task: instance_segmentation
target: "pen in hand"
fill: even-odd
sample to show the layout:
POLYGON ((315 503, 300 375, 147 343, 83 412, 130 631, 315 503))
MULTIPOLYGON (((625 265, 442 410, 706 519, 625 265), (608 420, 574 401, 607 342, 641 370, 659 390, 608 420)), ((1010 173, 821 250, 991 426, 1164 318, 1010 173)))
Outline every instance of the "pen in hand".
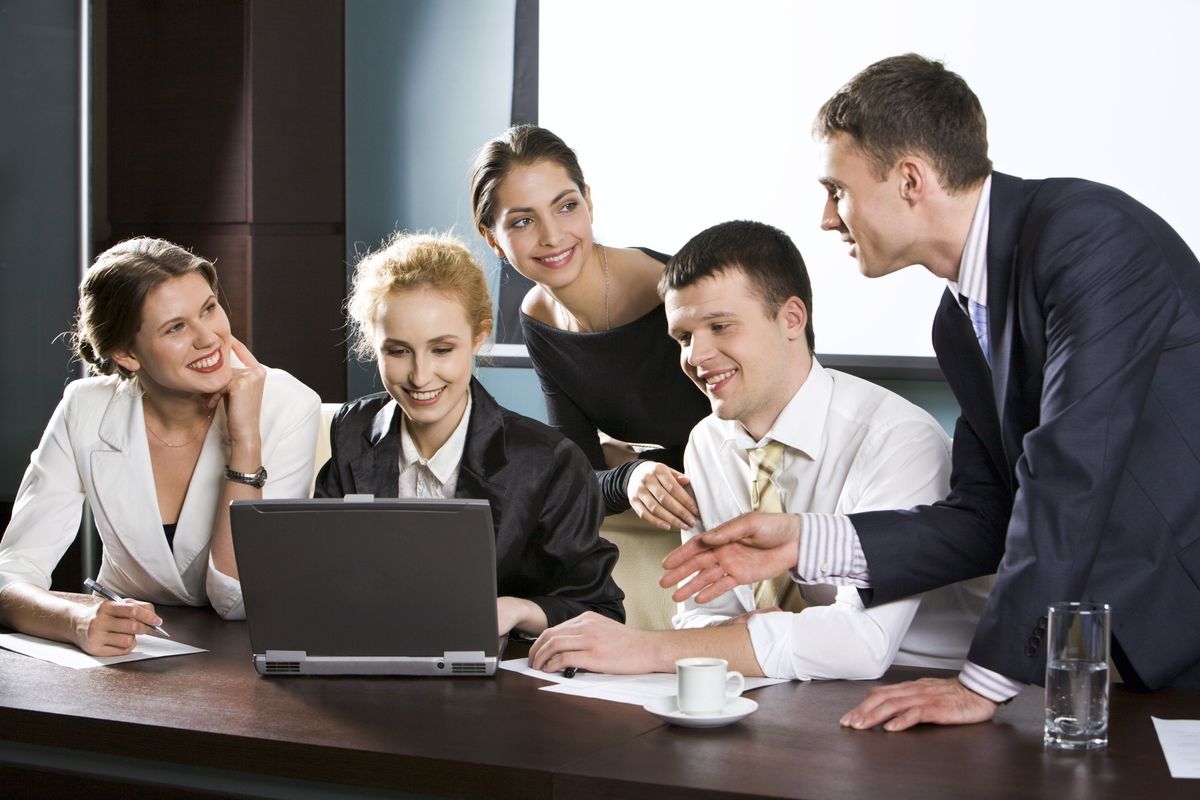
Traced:
MULTIPOLYGON (((126 604, 125 600, 91 578, 87 578, 84 582, 85 588, 106 599, 119 604, 126 604)), ((150 628, 157 633, 166 638, 172 638, 161 626, 151 625, 150 628)))

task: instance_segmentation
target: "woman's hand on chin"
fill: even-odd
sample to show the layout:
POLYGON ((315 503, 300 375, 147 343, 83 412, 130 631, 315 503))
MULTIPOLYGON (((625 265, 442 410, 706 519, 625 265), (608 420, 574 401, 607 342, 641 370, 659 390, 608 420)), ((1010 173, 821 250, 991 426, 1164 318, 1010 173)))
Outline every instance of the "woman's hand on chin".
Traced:
MULTIPOLYGON (((261 447, 260 418, 263 392, 267 373, 266 369, 238 339, 231 337, 231 351, 242 364, 232 368, 232 378, 222 391, 205 396, 205 405, 214 410, 219 402, 224 401, 229 434, 232 446, 236 450, 239 444, 250 444, 255 450, 261 447)), ((254 470, 260 465, 255 464, 249 469, 254 470)))

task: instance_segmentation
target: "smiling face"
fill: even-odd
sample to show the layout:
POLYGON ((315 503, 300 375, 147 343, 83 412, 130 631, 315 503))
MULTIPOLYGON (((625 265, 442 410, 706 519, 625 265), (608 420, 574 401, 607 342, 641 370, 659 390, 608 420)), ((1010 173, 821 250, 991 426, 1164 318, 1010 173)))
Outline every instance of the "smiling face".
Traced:
POLYGON ((167 392, 177 394, 210 394, 224 389, 232 378, 232 366, 229 359, 231 334, 229 321, 208 283, 200 273, 194 271, 167 280, 148 293, 141 309, 141 325, 129 348, 113 354, 113 359, 128 371, 136 373, 139 381, 148 393, 167 392))
POLYGON ((501 183, 496 193, 496 217, 490 230, 485 233, 489 245, 500 255, 507 258, 522 275, 552 290, 571 285, 592 253, 593 242, 590 193, 586 186, 581 189, 569 176, 564 167, 552 161, 540 160, 533 164, 514 167, 501 183))
POLYGON ((474 355, 482 344, 487 332, 483 331, 475 336, 463 305, 457 297, 428 287, 389 292, 376 309, 374 339, 380 376, 387 391, 397 401, 410 423, 410 432, 424 455, 429 457, 444 444, 461 420, 466 407, 474 355))
POLYGON ((681 345, 681 368, 709 398, 713 412, 718 418, 739 421, 754 439, 763 437, 806 378, 811 360, 805 337, 807 312, 798 298, 789 298, 772 317, 740 268, 729 268, 684 287, 667 290, 664 300, 670 335, 681 345))
POLYGON ((915 263, 912 254, 916 239, 911 207, 904 197, 903 179, 898 169, 892 169, 881 182, 871 161, 848 134, 839 133, 820 143, 822 175, 819 180, 828 193, 821 220, 822 230, 837 231, 849 246, 849 255, 858 261, 861 272, 868 277, 880 277, 915 263))

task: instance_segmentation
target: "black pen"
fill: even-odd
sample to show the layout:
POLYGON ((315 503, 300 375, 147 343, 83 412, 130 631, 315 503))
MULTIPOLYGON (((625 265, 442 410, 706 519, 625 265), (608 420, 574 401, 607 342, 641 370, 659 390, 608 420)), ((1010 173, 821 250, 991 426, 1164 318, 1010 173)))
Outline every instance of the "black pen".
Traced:
POLYGON ((567 678, 571 678, 575 677, 577 673, 582 672, 587 672, 584 669, 575 667, 567 667, 562 670, 563 677, 567 678))
MULTIPOLYGON (((127 604, 125 600, 91 578, 86 578, 83 585, 88 589, 106 599, 119 604, 127 604)), ((164 637, 171 638, 169 634, 161 627, 156 625, 148 626, 154 631, 164 637)))

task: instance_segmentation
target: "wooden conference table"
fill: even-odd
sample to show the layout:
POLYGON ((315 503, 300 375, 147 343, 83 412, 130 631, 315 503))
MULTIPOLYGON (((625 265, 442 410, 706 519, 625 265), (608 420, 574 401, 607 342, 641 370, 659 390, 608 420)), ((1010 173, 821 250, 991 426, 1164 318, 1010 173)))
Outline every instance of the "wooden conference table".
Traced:
MULTIPOLYGON (((222 622, 209 610, 165 608, 165 624, 176 638, 211 652, 76 671, 0 649, 0 797, 184 797, 451 796, 501 798, 719 798, 996 797, 1107 798, 1200 796, 1200 781, 1171 779, 1149 717, 1200 718, 1200 690, 1168 690, 1145 696, 1114 688, 1109 748, 1093 753, 1059 753, 1042 748, 1042 691, 1032 688, 1001 709, 992 723, 953 728, 925 727, 903 734, 840 729, 836 720, 862 697, 869 683, 788 683, 753 692, 759 711, 735 725, 709 731, 666 726, 637 706, 539 692, 540 680, 501 671, 494 679, 332 678, 260 678, 253 669, 245 624, 222 622)), ((910 679, 921 672, 894 668, 886 680, 910 679)))

